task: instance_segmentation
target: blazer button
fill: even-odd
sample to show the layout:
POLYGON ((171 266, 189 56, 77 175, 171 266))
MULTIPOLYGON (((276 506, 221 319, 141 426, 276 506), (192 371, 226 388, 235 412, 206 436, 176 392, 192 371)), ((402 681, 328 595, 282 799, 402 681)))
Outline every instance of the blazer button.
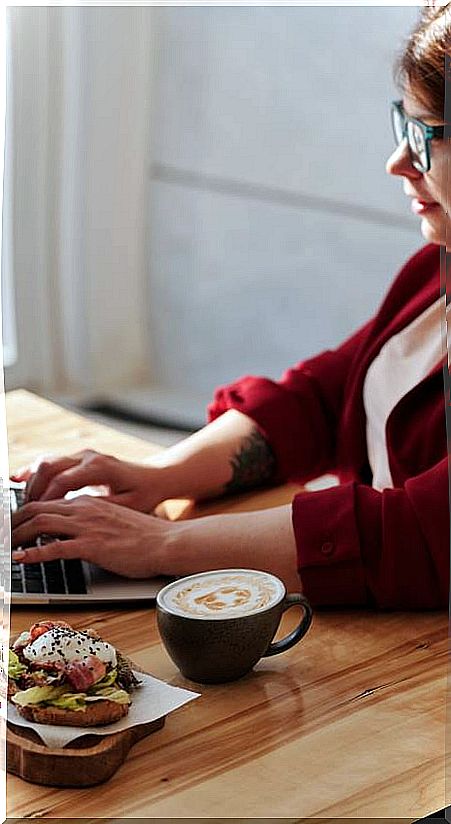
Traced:
POLYGON ((334 547, 333 543, 329 542, 325 542, 321 547, 321 552, 322 554, 328 556, 334 553, 334 547))

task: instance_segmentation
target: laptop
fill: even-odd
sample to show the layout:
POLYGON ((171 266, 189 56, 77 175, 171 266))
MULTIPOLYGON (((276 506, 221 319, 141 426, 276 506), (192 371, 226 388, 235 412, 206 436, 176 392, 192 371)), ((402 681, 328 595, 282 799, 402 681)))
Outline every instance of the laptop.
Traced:
MULTIPOLYGON (((79 559, 59 560, 33 564, 23 564, 11 560, 11 601, 12 605, 53 604, 87 604, 132 601, 144 601, 155 600, 157 593, 171 579, 162 577, 142 580, 129 579, 104 570, 96 565, 79 559)), ((10 481, 10 503, 12 513, 21 507, 25 501, 25 484, 10 481)), ((55 538, 43 535, 37 538, 37 545, 42 546, 55 538)))

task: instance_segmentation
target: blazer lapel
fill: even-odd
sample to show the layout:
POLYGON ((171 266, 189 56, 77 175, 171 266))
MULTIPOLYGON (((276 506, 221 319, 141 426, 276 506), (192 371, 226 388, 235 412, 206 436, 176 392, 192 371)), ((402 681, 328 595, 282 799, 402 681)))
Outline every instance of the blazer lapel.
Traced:
MULTIPOLYGON (((363 386, 369 365, 377 356, 387 340, 408 326, 418 316, 440 297, 440 274, 437 270, 423 288, 394 313, 388 301, 384 302, 376 317, 371 340, 367 342, 365 349, 361 354, 360 362, 355 364, 355 375, 346 388, 347 398, 343 412, 341 431, 338 439, 343 451, 342 457, 344 464, 363 467, 367 463, 366 420, 363 399, 363 386)), ((443 360, 431 371, 430 376, 443 368, 443 360)))

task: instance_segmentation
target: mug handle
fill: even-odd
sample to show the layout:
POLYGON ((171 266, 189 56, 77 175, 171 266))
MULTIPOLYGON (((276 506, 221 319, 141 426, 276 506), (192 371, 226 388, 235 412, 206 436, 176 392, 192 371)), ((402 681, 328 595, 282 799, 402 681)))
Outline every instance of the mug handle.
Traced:
POLYGON ((288 609, 295 605, 300 605, 304 611, 304 617, 295 629, 284 638, 276 642, 270 644, 267 650, 263 655, 263 657, 271 656, 285 651, 292 647, 305 635, 311 624, 313 614, 311 606, 307 599, 299 593, 293 593, 286 596, 282 612, 282 614, 288 609))

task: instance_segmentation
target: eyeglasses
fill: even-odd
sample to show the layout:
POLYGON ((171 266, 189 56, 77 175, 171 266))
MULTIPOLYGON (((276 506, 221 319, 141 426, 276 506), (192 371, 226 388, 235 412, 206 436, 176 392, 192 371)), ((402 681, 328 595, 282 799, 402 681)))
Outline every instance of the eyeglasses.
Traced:
POLYGON ((402 101, 393 101, 391 105, 391 119, 396 145, 399 146, 405 137, 407 140, 411 162, 415 169, 422 173, 428 172, 431 168, 430 151, 430 143, 433 138, 444 138, 444 126, 430 126, 418 119, 407 117, 403 109, 402 101))

